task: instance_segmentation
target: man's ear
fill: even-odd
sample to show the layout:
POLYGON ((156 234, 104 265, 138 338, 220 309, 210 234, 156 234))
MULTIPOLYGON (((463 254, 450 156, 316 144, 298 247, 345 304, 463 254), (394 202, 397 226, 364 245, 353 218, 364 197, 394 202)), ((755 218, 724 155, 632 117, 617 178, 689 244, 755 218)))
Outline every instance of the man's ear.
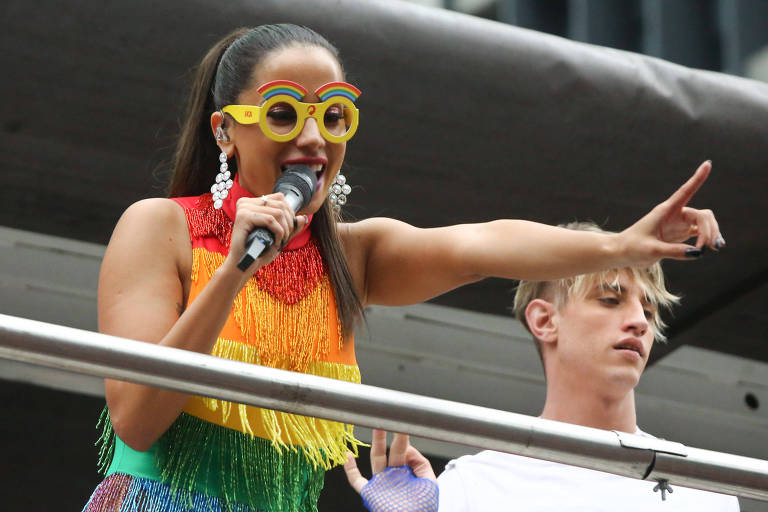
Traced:
POLYGON ((542 343, 552 343, 556 342, 558 337, 557 328, 556 308, 552 303, 539 298, 531 301, 526 308, 525 313, 527 324, 533 335, 542 343))
POLYGON ((220 111, 216 111, 211 114, 210 124, 213 134, 220 149, 228 155, 228 157, 232 157, 234 152, 234 144, 231 140, 227 130, 225 119, 223 115, 220 111))

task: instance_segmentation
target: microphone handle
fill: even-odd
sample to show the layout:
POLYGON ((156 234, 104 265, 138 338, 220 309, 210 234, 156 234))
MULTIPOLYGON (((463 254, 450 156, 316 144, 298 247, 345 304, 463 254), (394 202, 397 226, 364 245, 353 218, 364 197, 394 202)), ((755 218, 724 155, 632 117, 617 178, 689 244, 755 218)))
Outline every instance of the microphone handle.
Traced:
MULTIPOLYGON (((249 233, 244 244, 246 249, 237 266, 242 271, 246 271, 251 264, 274 244, 275 240, 274 234, 268 228, 260 227, 249 233)), ((285 199, 295 214, 301 208, 303 200, 300 194, 295 193, 293 189, 285 192, 285 199)))

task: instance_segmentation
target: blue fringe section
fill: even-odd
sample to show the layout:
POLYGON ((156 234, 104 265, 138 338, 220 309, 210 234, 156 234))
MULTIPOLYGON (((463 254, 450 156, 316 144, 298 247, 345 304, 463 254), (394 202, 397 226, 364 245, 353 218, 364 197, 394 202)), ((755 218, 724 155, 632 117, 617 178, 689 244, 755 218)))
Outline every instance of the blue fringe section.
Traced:
POLYGON ((98 486, 85 506, 82 512, 267 512, 248 505, 226 502, 222 499, 195 492, 175 492, 167 485, 157 481, 116 473, 108 477, 98 486))

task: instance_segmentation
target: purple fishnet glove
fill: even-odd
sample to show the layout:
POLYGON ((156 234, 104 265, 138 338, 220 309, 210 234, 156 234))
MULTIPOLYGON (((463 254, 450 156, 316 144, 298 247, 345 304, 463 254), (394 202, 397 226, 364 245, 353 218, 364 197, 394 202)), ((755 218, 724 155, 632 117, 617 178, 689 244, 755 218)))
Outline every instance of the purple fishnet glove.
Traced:
POLYGON ((439 491, 436 482, 425 478, 416 477, 409 466, 399 466, 397 467, 389 467, 373 476, 369 482, 362 487, 361 494, 364 506, 371 512, 437 512, 439 501, 439 491))

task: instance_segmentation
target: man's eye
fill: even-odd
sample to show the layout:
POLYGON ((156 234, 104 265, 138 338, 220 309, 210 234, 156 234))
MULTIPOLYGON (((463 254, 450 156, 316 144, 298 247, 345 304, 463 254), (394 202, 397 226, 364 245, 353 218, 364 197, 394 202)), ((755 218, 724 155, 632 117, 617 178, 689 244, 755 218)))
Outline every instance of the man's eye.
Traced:
POLYGON ((656 313, 652 310, 645 309, 644 311, 645 317, 646 319, 650 320, 654 318, 655 314, 656 313))
POLYGON ((615 305, 619 304, 619 300, 617 298, 613 297, 602 297, 598 299, 601 303, 615 305))

